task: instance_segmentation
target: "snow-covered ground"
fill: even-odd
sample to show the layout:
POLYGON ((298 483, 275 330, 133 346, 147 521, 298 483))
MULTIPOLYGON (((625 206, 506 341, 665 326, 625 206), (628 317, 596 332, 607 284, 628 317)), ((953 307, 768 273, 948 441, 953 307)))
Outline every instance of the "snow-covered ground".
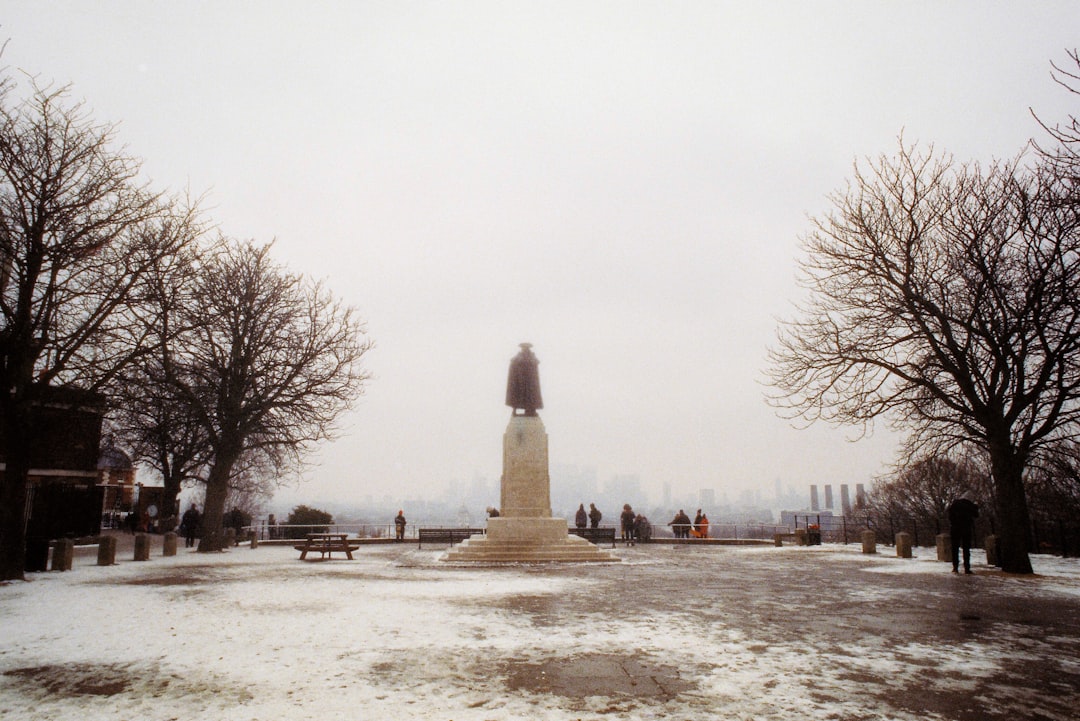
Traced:
POLYGON ((174 556, 97 568, 92 549, 79 552, 73 572, 29 574, 28 581, 0 585, 0 719, 33 719, 459 719, 962 719, 1076 719, 1080 708, 1080 560, 1035 556, 1035 577, 1014 577, 989 568, 976 553, 975 576, 955 576, 925 548, 912 561, 890 557, 891 547, 865 557, 856 546, 753 548, 654 545, 618 549, 622 564, 462 568, 439 563, 443 549, 421 550, 411 544, 362 547, 353 561, 301 562, 291 547, 236 548, 224 554, 174 556))

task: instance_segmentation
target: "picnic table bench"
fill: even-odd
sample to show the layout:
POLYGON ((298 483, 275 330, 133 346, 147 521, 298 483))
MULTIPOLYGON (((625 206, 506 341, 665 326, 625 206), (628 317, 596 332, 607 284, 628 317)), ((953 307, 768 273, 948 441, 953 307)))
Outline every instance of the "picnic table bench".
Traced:
POLYGON ((568 529, 570 534, 579 536, 593 543, 605 543, 610 542, 613 549, 616 544, 616 529, 612 527, 583 528, 572 527, 568 529))
POLYGON ((352 551, 358 549, 359 543, 355 540, 349 542, 347 533, 308 533, 304 543, 295 545, 295 549, 301 551, 300 560, 306 560, 309 552, 318 551, 321 555, 320 561, 327 558, 328 554, 332 559, 332 553, 336 551, 344 553, 349 560, 353 560, 352 551))
POLYGON ((418 531, 418 547, 422 547, 425 541, 429 543, 446 543, 452 545, 467 539, 473 535, 485 533, 485 529, 475 528, 420 528, 418 531))

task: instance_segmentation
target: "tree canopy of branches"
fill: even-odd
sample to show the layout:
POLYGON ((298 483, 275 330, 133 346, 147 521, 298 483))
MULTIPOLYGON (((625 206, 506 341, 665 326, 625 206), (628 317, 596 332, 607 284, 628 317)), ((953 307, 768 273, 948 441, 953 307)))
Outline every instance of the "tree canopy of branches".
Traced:
POLYGON ((864 512, 869 519, 875 519, 877 527, 886 527, 883 518, 894 517, 907 518, 921 527, 931 529, 937 534, 948 530, 947 510, 950 503, 966 492, 971 493, 980 503, 989 496, 986 469, 973 459, 963 457, 956 459, 944 456, 932 456, 919 459, 897 470, 895 477, 878 482, 867 496, 864 512))
POLYGON ((81 105, 67 103, 66 90, 33 86, 28 98, 17 100, 13 80, 6 76, 0 80, 0 384, 0 417, 5 465, 0 491, 0 580, 23 578, 25 563, 24 511, 30 459, 28 455, 31 413, 50 386, 66 386, 92 392, 104 390, 126 364, 151 348, 144 333, 142 282, 159 261, 192 242, 190 210, 180 209, 138 181, 139 163, 113 148, 113 127, 94 123, 81 105))
POLYGON ((223 547, 222 519, 231 481, 251 464, 268 464, 275 468, 296 459, 310 444, 331 436, 337 416, 361 393, 368 376, 359 363, 371 345, 352 309, 341 304, 322 286, 287 272, 270 260, 270 246, 224 240, 203 254, 188 301, 177 306, 172 313, 174 327, 182 329, 171 336, 160 368, 172 410, 199 429, 208 444, 204 532, 198 551, 216 551, 223 547))
POLYGON ((796 319, 781 324, 778 343, 771 351, 774 403, 803 418, 864 424, 883 416, 909 432, 913 452, 928 455, 967 445, 986 452, 993 480, 1002 567, 1010 572, 1030 573, 1030 523, 1024 488, 1024 472, 1034 455, 1051 442, 1076 434, 1080 395, 1080 222, 1067 184, 1051 164, 1025 170, 1018 159, 989 166, 959 165, 931 150, 923 153, 902 144, 897 155, 858 167, 846 190, 831 196, 832 212, 813 221, 813 229, 804 239, 806 254, 801 266, 809 296, 796 319))

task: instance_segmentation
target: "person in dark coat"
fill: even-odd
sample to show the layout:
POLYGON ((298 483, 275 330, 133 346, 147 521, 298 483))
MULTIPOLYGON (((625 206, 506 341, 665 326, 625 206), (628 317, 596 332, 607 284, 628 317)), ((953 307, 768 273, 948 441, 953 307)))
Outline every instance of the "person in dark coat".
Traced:
POLYGON ((575 516, 575 526, 579 529, 584 529, 588 522, 588 515, 584 508, 584 503, 580 504, 575 516))
POLYGON ((979 507, 972 499, 970 493, 966 492, 950 504, 947 510, 948 518, 950 524, 952 573, 959 573, 959 562, 960 552, 962 548, 964 569, 966 574, 971 574, 970 563, 970 552, 973 541, 975 519, 979 516, 979 507))
POLYGON ((672 528, 676 539, 684 539, 689 538, 691 520, 681 508, 669 524, 672 528))
POLYGON ((590 503, 590 510, 588 514, 590 522, 591 528, 595 529, 598 528, 599 523, 602 518, 602 513, 596 507, 594 503, 590 503))
POLYGON ((620 518, 622 538, 625 542, 632 542, 634 535, 635 514, 629 503, 624 505, 620 518))
POLYGON ((403 513, 403 510, 400 510, 394 520, 396 534, 395 539, 397 541, 403 541, 406 527, 406 519, 403 513))
POLYGON ((635 537, 637 541, 649 543, 651 540, 652 530, 651 525, 646 516, 642 514, 637 514, 635 518, 635 537))
POLYGON ((201 518, 197 506, 193 504, 183 515, 181 519, 181 530, 185 539, 185 547, 193 547, 198 534, 198 529, 201 518))

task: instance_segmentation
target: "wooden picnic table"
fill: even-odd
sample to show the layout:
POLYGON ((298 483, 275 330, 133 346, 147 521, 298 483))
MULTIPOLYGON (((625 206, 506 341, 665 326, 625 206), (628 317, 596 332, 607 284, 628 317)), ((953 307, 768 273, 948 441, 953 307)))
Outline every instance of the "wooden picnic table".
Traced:
POLYGON ((349 560, 353 560, 352 551, 358 548, 359 543, 349 543, 348 533, 308 533, 304 543, 293 547, 301 551, 300 560, 306 560, 308 552, 317 551, 321 554, 321 559, 324 559, 335 551, 344 552, 349 560))

